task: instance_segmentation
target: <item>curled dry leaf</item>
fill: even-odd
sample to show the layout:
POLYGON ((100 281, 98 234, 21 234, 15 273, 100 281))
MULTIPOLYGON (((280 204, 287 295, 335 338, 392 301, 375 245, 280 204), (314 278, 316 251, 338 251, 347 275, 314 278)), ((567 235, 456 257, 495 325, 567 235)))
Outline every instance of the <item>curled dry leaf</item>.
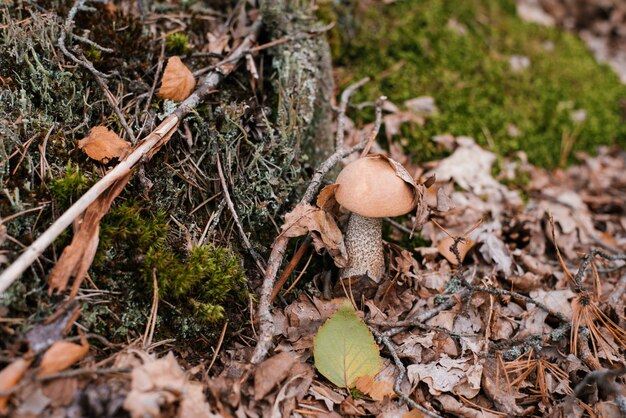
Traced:
POLYGON ((108 163, 112 159, 116 158, 121 159, 126 155, 130 148, 130 143, 124 140, 112 131, 104 126, 96 126, 90 130, 89 135, 85 138, 78 141, 78 147, 86 153, 90 158, 104 163, 108 163))
MULTIPOLYGON (((1 371, 0 372, 0 391, 4 391, 9 390, 16 386, 22 378, 33 360, 27 360, 20 358, 15 360, 1 371)), ((6 409, 10 396, 0 396, 0 415, 6 414, 6 409)))
POLYGON ((191 95, 194 90, 196 83, 195 79, 192 73, 177 55, 173 57, 169 58, 162 78, 161 85, 158 94, 159 97, 179 102, 184 100, 191 95))
POLYGON ((327 250, 338 267, 346 267, 348 258, 342 234, 335 221, 331 215, 325 211, 308 204, 298 204, 292 211, 285 216, 285 222, 283 226, 283 235, 286 237, 295 237, 304 235, 310 231, 315 248, 318 253, 323 249, 327 250))
POLYGON ((52 374, 57 372, 62 371, 81 360, 89 351, 89 345, 84 337, 80 344, 81 345, 65 341, 57 341, 47 350, 42 359, 38 376, 40 377, 52 374))

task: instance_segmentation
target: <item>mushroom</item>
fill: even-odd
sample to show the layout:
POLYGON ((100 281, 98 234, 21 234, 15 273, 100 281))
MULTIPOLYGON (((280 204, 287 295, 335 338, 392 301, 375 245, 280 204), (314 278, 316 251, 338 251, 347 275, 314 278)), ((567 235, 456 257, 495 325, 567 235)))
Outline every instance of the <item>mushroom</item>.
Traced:
POLYGON ((349 260, 349 265, 341 271, 341 278, 366 275, 376 282, 380 281, 385 270, 382 237, 382 218, 403 215, 413 210, 420 201, 423 191, 422 186, 417 186, 407 171, 397 162, 381 154, 370 154, 349 164, 341 171, 336 180, 335 199, 345 209, 351 212, 344 239, 349 260))

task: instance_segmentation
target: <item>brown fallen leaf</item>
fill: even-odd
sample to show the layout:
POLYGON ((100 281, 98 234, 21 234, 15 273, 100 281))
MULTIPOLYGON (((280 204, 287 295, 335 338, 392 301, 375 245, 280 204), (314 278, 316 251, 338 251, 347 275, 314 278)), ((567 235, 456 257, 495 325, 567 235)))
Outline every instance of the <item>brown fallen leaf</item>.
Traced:
POLYGON ((179 102, 184 100, 191 95, 196 85, 195 78, 192 73, 177 55, 169 58, 161 81, 161 86, 157 95, 162 98, 179 102))
POLYGON ((296 362, 296 358, 291 354, 287 352, 282 352, 265 361, 258 366, 255 373, 254 384, 254 396, 255 400, 260 400, 265 398, 267 394, 271 391, 289 375, 290 370, 296 362))
POLYGON ((169 352, 166 356, 159 359, 146 355, 144 357, 145 364, 135 368, 131 373, 131 390, 125 400, 123 405, 133 418, 141 418, 147 416, 161 416, 161 406, 167 406, 179 401, 178 413, 174 416, 182 418, 186 417, 209 418, 217 417, 212 413, 203 391, 203 385, 198 382, 189 380, 178 364, 173 353, 169 352))
POLYGON ((390 397, 395 397, 396 395, 393 389, 393 382, 384 380, 380 381, 374 380, 371 376, 364 375, 357 378, 356 384, 356 388, 360 391, 368 395, 376 401, 383 401, 385 396, 390 397))
MULTIPOLYGON (((1 371, 0 372, 0 391, 10 390, 18 384, 32 362, 32 360, 27 360, 20 358, 15 360, 1 371)), ((6 409, 10 396, 0 396, 0 415, 4 415, 6 413, 6 409)))
POLYGON ((347 266, 348 258, 343 236, 335 221, 331 215, 325 211, 308 204, 298 204, 292 211, 285 216, 285 221, 282 234, 286 237, 295 237, 304 235, 310 231, 313 241, 314 247, 318 253, 323 249, 327 250, 333 259, 336 265, 341 268, 347 266))
POLYGON ((75 278, 70 297, 71 299, 76 295, 85 276, 95 256, 99 241, 99 221, 106 215, 113 201, 121 192, 133 173, 129 172, 111 185, 112 186, 87 208, 80 219, 75 223, 79 225, 73 237, 71 244, 64 249, 62 255, 50 274, 48 281, 50 294, 55 290, 59 292, 65 290, 71 276, 75 278))
POLYGON ((80 344, 81 345, 65 341, 57 341, 47 350, 43 357, 40 365, 40 369, 38 373, 38 377, 46 376, 57 372, 62 371, 81 360, 89 351, 89 345, 84 337, 80 344))
POLYGON ((96 126, 91 129, 87 137, 78 141, 78 147, 86 153, 90 158, 104 163, 108 163, 112 159, 116 158, 121 159, 126 155, 130 148, 131 144, 121 138, 114 132, 103 126, 96 126))

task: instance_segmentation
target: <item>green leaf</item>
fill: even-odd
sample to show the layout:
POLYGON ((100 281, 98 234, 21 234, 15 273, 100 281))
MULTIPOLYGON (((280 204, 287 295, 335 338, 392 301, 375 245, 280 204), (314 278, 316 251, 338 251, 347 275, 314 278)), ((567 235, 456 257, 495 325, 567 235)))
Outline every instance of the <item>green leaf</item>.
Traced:
POLYGON ((379 353, 379 349, 370 331, 357 315, 349 301, 346 301, 320 328, 314 340, 314 357, 315 365, 320 373, 337 386, 348 388, 354 387, 358 377, 366 375, 373 378, 383 366, 379 353))

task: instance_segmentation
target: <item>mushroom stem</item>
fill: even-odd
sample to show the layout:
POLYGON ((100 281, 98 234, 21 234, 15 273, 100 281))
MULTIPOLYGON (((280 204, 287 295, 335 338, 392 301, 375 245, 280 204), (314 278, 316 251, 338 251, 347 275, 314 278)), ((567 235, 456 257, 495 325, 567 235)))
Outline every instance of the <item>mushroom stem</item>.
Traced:
POLYGON ((384 256, 382 240, 382 219, 364 217, 356 213, 352 213, 349 219, 346 233, 344 238, 349 259, 349 266, 343 269, 341 273, 342 278, 357 276, 361 276, 367 274, 374 282, 379 282, 384 272, 384 256))

